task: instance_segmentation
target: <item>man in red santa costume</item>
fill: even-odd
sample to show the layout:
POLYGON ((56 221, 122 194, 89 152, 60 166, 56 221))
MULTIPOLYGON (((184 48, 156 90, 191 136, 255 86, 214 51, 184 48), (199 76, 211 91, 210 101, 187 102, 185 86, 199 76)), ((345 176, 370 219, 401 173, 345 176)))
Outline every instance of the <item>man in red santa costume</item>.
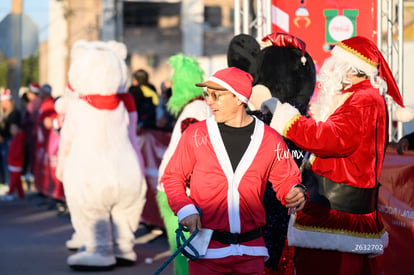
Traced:
POLYGON ((377 208, 378 183, 388 139, 388 113, 384 97, 386 92, 396 103, 403 106, 401 97, 394 79, 386 62, 375 44, 366 38, 357 36, 338 43, 332 51, 332 57, 325 62, 320 72, 321 95, 311 106, 312 118, 300 115, 298 110, 289 104, 278 102, 271 124, 274 129, 303 149, 311 153, 304 170, 303 181, 308 186, 310 198, 303 210, 291 217, 288 233, 289 245, 297 246, 297 274, 377 274, 378 268, 375 256, 382 254, 388 243, 388 237, 377 208))
POLYGON ((234 67, 230 67, 217 72, 206 81, 195 85, 207 88, 203 94, 214 115, 207 119, 191 125, 184 131, 177 147, 166 168, 161 180, 164 186, 170 207, 177 216, 180 223, 188 228, 191 233, 197 230, 213 231, 207 250, 200 259, 189 261, 189 274, 263 274, 265 258, 269 255, 262 236, 261 228, 265 223, 265 213, 262 202, 267 180, 271 182, 280 201, 287 207, 301 209, 305 202, 305 189, 301 184, 301 175, 281 136, 258 119, 247 114, 246 107, 251 94, 253 78, 250 74, 234 67), (185 191, 189 185, 191 197, 185 191), (196 208, 201 208, 201 217, 196 208))

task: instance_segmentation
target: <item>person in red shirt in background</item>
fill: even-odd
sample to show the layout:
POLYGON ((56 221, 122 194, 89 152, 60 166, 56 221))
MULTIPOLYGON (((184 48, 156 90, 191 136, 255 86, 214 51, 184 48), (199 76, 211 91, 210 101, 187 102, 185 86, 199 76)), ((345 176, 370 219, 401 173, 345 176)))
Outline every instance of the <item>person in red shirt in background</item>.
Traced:
POLYGON ((22 200, 25 196, 22 184, 21 177, 24 159, 24 155, 25 135, 19 125, 14 123, 10 125, 10 132, 12 136, 9 146, 9 150, 7 156, 7 160, 8 170, 10 174, 10 188, 8 194, 2 197, 2 199, 7 200, 14 200, 14 193, 17 189, 17 193, 22 200))
POLYGON ((53 119, 57 117, 57 113, 54 106, 54 99, 51 94, 52 87, 48 84, 46 84, 41 87, 39 95, 42 101, 39 110, 39 114, 37 118, 37 124, 36 137, 37 145, 46 145, 47 143, 49 133, 53 126, 53 119))
MULTIPOLYGON (((36 189, 41 193, 45 195, 50 195, 54 187, 50 175, 50 157, 48 153, 49 136, 53 126, 53 120, 57 115, 54 105, 54 99, 51 95, 52 88, 47 83, 41 86, 39 93, 39 98, 41 99, 41 103, 38 116, 36 120, 35 132, 36 132, 35 141, 35 157, 33 165, 33 172, 36 189)), ((51 207, 55 207, 52 204, 51 207)))

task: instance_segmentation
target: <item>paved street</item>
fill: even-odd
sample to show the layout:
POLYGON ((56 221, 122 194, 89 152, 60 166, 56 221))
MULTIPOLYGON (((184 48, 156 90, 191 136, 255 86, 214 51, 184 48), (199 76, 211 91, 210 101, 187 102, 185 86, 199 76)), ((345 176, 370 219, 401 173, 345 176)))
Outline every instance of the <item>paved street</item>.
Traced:
MULTIPOLYGON (((66 258, 73 253, 65 248, 65 241, 69 239, 73 231, 70 222, 70 218, 68 214, 58 216, 56 208, 52 208, 49 200, 35 195, 30 195, 24 200, 0 201, 0 275, 59 275, 85 273, 89 275, 100 274, 134 275, 139 274, 145 275, 154 273, 170 255, 165 235, 161 235, 159 231, 150 231, 142 225, 137 232, 135 250, 138 256, 137 264, 131 267, 118 267, 111 271, 103 272, 80 272, 72 271, 66 263, 66 258)), ((166 275, 172 274, 172 262, 161 274, 166 275)))

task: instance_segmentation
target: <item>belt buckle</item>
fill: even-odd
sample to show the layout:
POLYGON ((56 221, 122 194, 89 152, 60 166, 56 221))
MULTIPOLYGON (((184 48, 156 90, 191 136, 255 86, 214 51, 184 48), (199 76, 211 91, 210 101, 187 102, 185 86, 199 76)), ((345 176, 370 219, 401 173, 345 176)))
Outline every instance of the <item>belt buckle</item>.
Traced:
POLYGON ((227 233, 229 234, 225 234, 226 243, 227 242, 231 244, 238 244, 239 242, 239 234, 237 233, 227 233))

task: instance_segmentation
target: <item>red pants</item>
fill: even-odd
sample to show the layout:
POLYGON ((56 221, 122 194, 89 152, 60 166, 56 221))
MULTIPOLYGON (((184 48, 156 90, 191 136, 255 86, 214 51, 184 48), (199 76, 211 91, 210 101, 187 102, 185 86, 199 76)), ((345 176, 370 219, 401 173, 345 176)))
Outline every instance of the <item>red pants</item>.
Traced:
POLYGON ((11 172, 10 170, 10 183, 9 190, 8 194, 13 194, 16 189, 18 193, 18 195, 20 198, 24 198, 24 192, 21 180, 21 172, 11 172))
POLYGON ((369 258, 367 255, 350 253, 328 250, 297 248, 296 269, 296 274, 299 275, 326 275, 371 275, 378 274, 379 269, 376 258, 369 258))
POLYGON ((237 274, 254 275, 263 275, 264 269, 264 256, 252 256, 244 255, 242 256, 229 256, 224 258, 214 259, 201 259, 194 261, 189 261, 189 275, 233 275, 237 274))

